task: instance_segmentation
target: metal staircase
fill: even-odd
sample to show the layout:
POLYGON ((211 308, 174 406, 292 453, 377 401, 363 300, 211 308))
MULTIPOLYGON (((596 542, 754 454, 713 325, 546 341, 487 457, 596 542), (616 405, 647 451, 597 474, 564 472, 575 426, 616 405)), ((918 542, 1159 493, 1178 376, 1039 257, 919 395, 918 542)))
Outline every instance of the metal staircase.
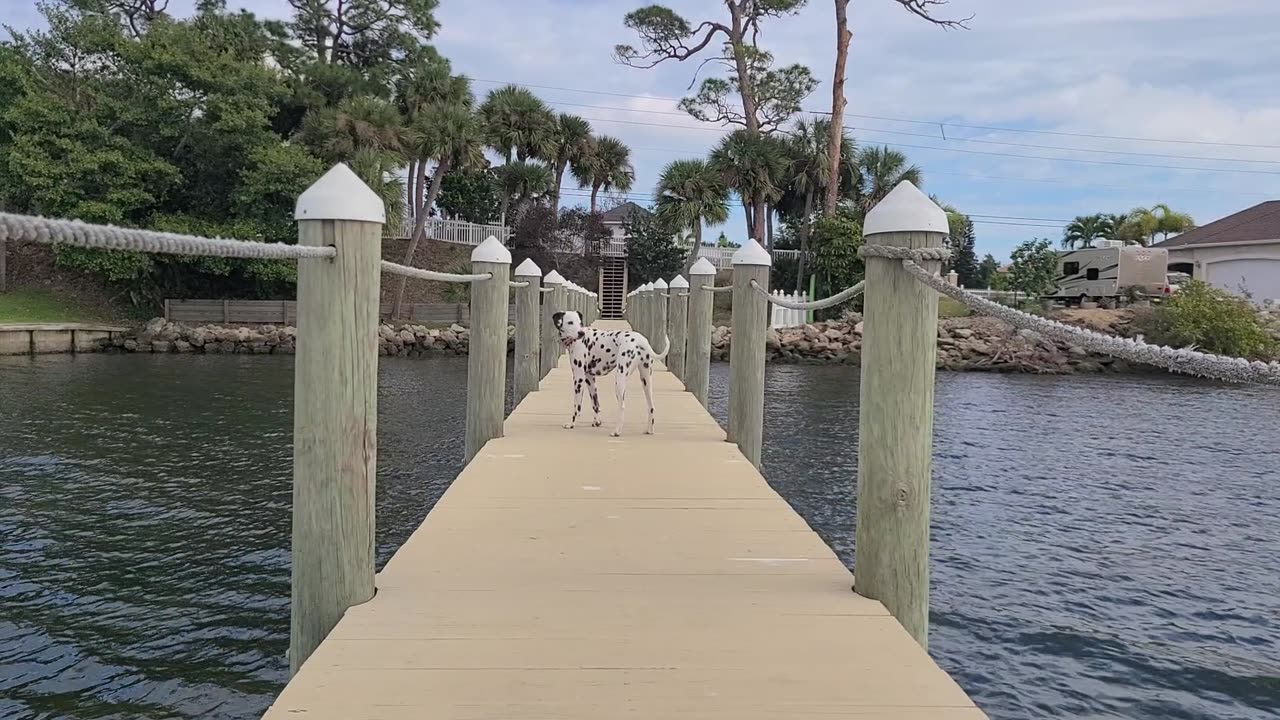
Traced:
POLYGON ((599 292, 601 303, 601 318, 606 319, 622 319, 628 280, 626 257, 607 256, 602 259, 602 265, 599 272, 599 292))

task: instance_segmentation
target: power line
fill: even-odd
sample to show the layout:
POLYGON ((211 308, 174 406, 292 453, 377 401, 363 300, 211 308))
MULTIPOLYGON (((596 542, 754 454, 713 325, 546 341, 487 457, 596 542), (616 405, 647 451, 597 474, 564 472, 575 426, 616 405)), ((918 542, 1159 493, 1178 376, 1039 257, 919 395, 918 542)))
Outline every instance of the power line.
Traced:
MULTIPOLYGON (((1114 150, 1104 149, 1071 147, 1033 143, 1024 143, 952 136, 942 137, 932 134, 911 132, 879 128, 846 125, 841 127, 851 131, 880 133, 924 138, 949 142, 964 142, 989 145, 1017 147, 1097 154, 1207 161, 1212 162, 1229 162, 1271 165, 1280 165, 1280 160, 1266 160, 1247 158, 1231 158, 1208 156, 1114 150)), ((554 105, 621 112, 663 115, 691 118, 686 112, 637 108, 629 108, 560 101, 552 101, 554 105)), ((727 132, 721 127, 707 127, 718 132, 727 132)), ((689 129, 704 129, 690 124, 689 129)), ((709 121, 697 121, 713 126, 709 121)), ((821 114, 815 111, 802 111, 802 112, 821 114)))
MULTIPOLYGON (((1068 158, 1038 155, 1033 155, 930 146, 884 142, 886 146, 901 148, 919 149, 978 155, 1065 162, 1157 169, 1166 169, 1201 172, 1237 173, 1280 176, 1280 170, 1258 170, 1196 167, 1075 158, 1068 158)), ((715 128, 601 118, 582 118, 591 122, 618 123, 623 124, 716 132, 725 135, 727 131, 715 128)))
MULTIPOLYGON (((846 117, 937 126, 1004 132, 1113 140, 1226 147, 1253 148, 1280 150, 1280 145, 1256 144, 1165 138, 1084 133, 979 125, 851 113, 845 113, 846 117)), ((641 95, 575 88, 473 78, 472 81, 500 85, 521 85, 525 87, 588 94, 643 99, 655 99, 677 101, 681 99, 668 96, 641 95)), ((808 113, 830 115, 830 111, 816 110, 803 110, 808 113)))

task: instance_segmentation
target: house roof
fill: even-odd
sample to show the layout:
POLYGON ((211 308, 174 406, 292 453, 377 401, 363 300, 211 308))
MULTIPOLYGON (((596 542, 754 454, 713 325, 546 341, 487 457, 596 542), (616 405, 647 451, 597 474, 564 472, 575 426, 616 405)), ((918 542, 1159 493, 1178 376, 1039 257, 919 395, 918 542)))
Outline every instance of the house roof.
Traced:
POLYGON ((633 212, 639 212, 647 215, 651 212, 643 207, 633 202, 628 201, 602 213, 601 218, 602 222, 623 222, 633 212))
POLYGON ((1173 248, 1177 247, 1236 243, 1273 240, 1280 242, 1280 200, 1267 201, 1168 239, 1155 243, 1153 247, 1173 248))

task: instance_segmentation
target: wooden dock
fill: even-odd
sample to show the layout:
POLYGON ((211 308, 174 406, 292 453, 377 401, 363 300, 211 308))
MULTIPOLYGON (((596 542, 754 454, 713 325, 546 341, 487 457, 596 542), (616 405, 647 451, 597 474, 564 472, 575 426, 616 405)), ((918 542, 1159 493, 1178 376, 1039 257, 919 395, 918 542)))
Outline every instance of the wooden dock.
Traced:
POLYGON ((851 592, 852 576, 827 546, 765 481, 694 397, 669 372, 656 373, 657 435, 644 436, 645 405, 637 378, 632 380, 626 429, 621 439, 608 436, 616 410, 612 377, 599 384, 605 427, 592 428, 589 410, 574 431, 562 428, 571 410, 570 372, 564 359, 505 421, 505 437, 488 442, 378 576, 375 599, 350 609, 264 715, 271 720, 610 720, 614 718, 739 720, 831 717, 973 720, 986 717, 881 605, 851 592))

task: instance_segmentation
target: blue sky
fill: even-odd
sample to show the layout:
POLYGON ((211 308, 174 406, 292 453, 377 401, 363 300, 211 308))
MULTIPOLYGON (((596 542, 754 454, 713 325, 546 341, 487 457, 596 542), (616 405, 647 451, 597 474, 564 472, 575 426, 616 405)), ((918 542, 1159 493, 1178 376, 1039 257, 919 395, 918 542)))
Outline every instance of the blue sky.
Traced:
MULTIPOLYGON (((978 251, 1004 259, 1015 244, 1035 236, 1060 238, 1062 222, 1080 214, 1167 203, 1204 223, 1280 194, 1280 44, 1274 43, 1280 4, 1274 0, 1161 0, 1089 0, 1053 4, 1044 0, 953 0, 942 12, 974 16, 970 30, 944 32, 906 13, 893 0, 853 0, 850 10, 853 39, 848 69, 846 120, 859 144, 895 145, 924 169, 924 189, 975 217, 978 251), (1116 136, 1233 144, 1237 146, 1120 139, 1116 136)), ((635 39, 622 25, 623 14, 643 3, 636 0, 441 0, 437 48, 472 79, 478 96, 504 82, 560 88, 534 88, 551 106, 589 118, 597 132, 615 135, 631 145, 638 178, 631 198, 645 202, 664 164, 680 157, 704 155, 721 133, 677 113, 674 100, 685 93, 694 67, 669 62, 652 71, 627 68, 611 61, 612 46, 635 39)), ((770 21, 761 37, 780 63, 806 63, 822 82, 804 108, 829 111, 834 42, 832 4, 812 0, 798 16, 770 21)), ((32 2, 0 0, 0 21, 22 28, 40 23, 32 2)), ((725 13, 720 2, 683 0, 669 4, 693 21, 725 13)), ((231 7, 248 7, 264 17, 287 17, 285 0, 229 1, 231 7)), ((745 233, 740 207, 725 227, 707 229, 740 240, 745 233)), ((172 11, 189 11, 191 0, 173 0, 172 11)))

